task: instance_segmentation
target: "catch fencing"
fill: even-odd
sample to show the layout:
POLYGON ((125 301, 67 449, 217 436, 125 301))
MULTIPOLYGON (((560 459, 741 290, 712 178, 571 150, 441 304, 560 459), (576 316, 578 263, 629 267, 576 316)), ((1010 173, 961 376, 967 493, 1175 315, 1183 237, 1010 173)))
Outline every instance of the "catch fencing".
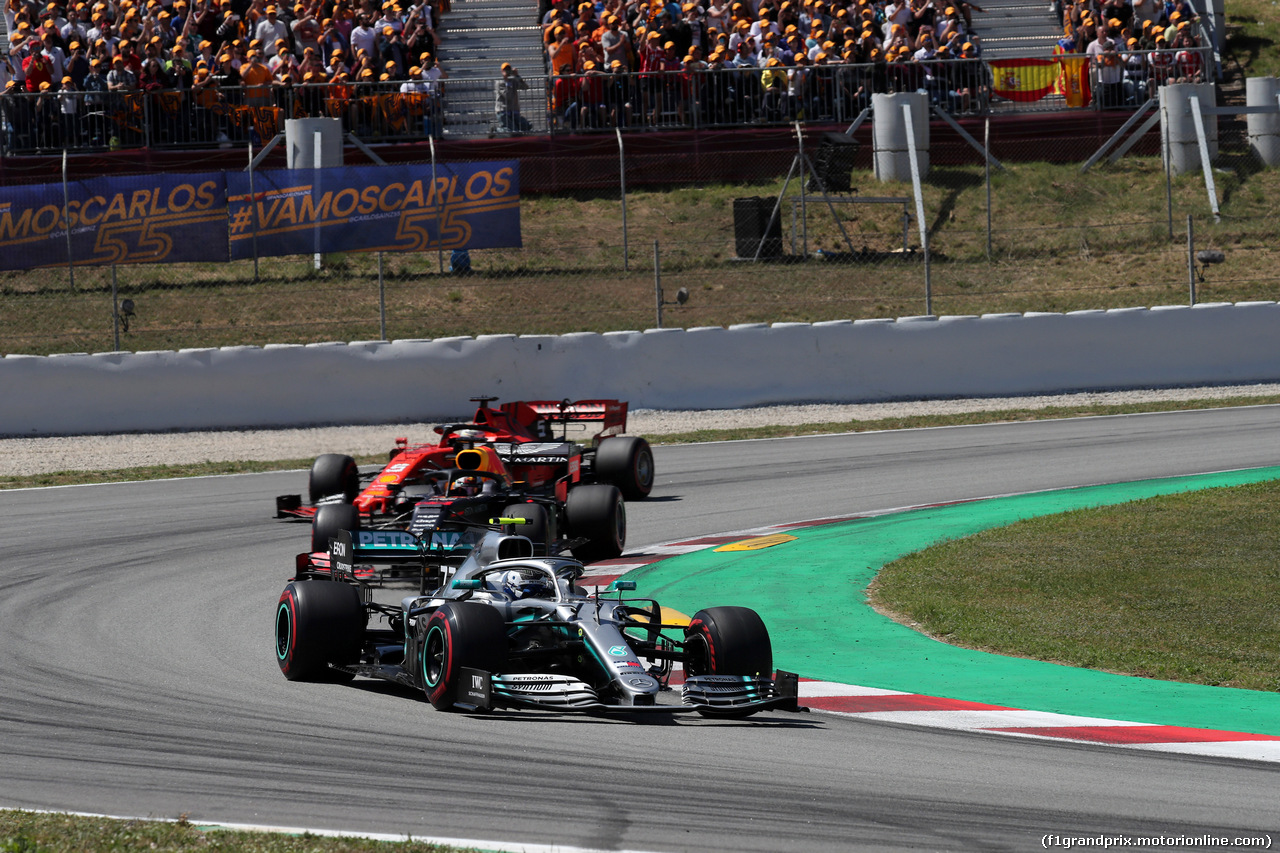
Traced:
MULTIPOLYGON (((911 181, 878 181, 866 137, 849 160, 823 147, 822 134, 799 127, 790 147, 736 156, 733 180, 715 183, 697 178, 709 155, 690 144, 645 148, 621 133, 558 167, 581 174, 573 190, 522 193, 520 201, 522 248, 452 252, 437 244, 420 251, 327 253, 215 262, 59 267, 0 273, 0 353, 90 352, 491 334, 534 334, 910 316, 1042 312, 1280 299, 1280 222, 1273 213, 1280 180, 1253 152, 1241 120, 1221 117, 1213 178, 1216 219, 1201 172, 1173 175, 1164 169, 1158 126, 1120 158, 1083 168, 1100 147, 1097 133, 1058 131, 1038 144, 1034 160, 1001 156, 1027 144, 1017 125, 976 122, 973 138, 995 152, 998 164, 986 162, 958 136, 934 141, 918 198, 911 181)), ((49 204, 63 204, 62 187, 52 184, 49 204)))
POLYGON ((1213 55, 1207 48, 1127 52, 1116 84, 1101 84, 1098 69, 1081 53, 989 61, 969 58, 863 63, 822 62, 801 68, 716 68, 694 71, 577 74, 529 80, 516 112, 497 109, 494 77, 433 82, 370 81, 243 87, 213 76, 197 88, 123 92, 80 91, 9 92, 0 97, 0 156, 142 148, 186 149, 266 144, 291 118, 328 117, 341 119, 344 130, 369 144, 414 142, 430 138, 464 139, 526 134, 563 134, 767 126, 853 122, 876 93, 926 92, 932 104, 954 115, 1016 114, 1077 108, 1083 110, 1134 110, 1168 82, 1213 79, 1213 55))

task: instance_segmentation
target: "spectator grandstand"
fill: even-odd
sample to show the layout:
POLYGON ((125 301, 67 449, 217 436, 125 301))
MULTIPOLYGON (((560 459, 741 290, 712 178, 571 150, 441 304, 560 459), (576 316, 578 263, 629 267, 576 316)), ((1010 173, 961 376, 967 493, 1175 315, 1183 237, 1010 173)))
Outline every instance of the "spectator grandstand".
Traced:
MULTIPOLYGON (((442 29, 441 60, 449 70, 451 82, 447 106, 447 125, 450 135, 461 137, 484 137, 496 131, 494 96, 495 80, 501 79, 501 64, 508 63, 522 71, 532 85, 536 85, 544 70, 540 34, 530 0, 454 0, 454 4, 442 29)), ((535 121, 533 131, 545 131, 546 123, 539 110, 533 110, 535 97, 526 94, 526 110, 535 121)), ((536 102, 542 102, 542 86, 537 85, 536 102)))
POLYGON ((1013 106, 1134 108, 1167 82, 1204 80, 1211 72, 1197 13, 1189 0, 1076 0, 1057 6, 1015 0, 826 0, 689 0, 681 4, 659 0, 544 0, 537 13, 522 0, 301 0, 293 5, 255 0, 5 0, 4 36, 8 51, 0 70, 4 154, 90 148, 266 143, 293 117, 331 116, 365 141, 405 141, 446 134, 466 138, 505 133, 707 127, 792 122, 850 122, 877 92, 924 91, 938 107, 954 113, 976 113, 1013 106), (521 122, 513 127, 494 106, 495 85, 503 86, 503 63, 522 69, 521 122))
POLYGON ((1204 60, 1190 0, 1135 9, 1123 0, 1078 0, 1065 9, 1011 0, 989 0, 986 7, 960 0, 799 0, 709 0, 708 4, 611 0, 601 3, 550 0, 541 17, 549 75, 549 110, 554 126, 574 130, 604 127, 688 127, 795 121, 848 121, 857 116, 875 92, 923 91, 936 106, 957 113, 987 111, 998 101, 1027 103, 1048 96, 1054 106, 1132 107, 1148 99, 1163 82, 1204 79, 1204 60), (1085 75, 1084 95, 1070 102, 1063 79, 1071 72, 1085 75), (1009 58, 1028 58, 1017 75, 998 73, 1009 58), (1089 64, 1053 60, 1053 54, 1085 54, 1089 64))

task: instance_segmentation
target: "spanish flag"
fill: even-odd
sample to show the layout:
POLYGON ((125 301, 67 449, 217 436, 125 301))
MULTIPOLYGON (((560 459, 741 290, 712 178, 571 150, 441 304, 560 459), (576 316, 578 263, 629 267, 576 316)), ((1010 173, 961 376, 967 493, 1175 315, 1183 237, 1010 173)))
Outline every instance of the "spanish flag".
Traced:
POLYGON ((1040 100, 1052 91, 1059 74, 1059 65, 1057 61, 1031 58, 995 60, 989 62, 993 77, 993 90, 996 95, 1010 100, 1028 102, 1040 100))
POLYGON ((1060 56, 1062 68, 1058 83, 1061 92, 1064 96, 1067 106, 1077 108, 1087 106, 1090 102, 1091 98, 1088 57, 1079 55, 1060 56))

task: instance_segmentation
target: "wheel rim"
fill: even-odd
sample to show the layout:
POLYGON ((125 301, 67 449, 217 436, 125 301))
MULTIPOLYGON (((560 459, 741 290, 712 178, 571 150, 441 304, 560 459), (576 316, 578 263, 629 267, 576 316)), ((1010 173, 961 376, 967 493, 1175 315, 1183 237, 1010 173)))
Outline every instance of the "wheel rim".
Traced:
POLYGON ((429 629, 423 645, 422 656, 423 679, 427 685, 433 687, 440 683, 444 671, 447 646, 447 642, 443 631, 439 625, 433 625, 429 629))
POLYGON ((711 674, 709 647, 704 633, 700 631, 686 638, 685 646, 686 660, 686 672, 690 675, 700 675, 711 674))
POLYGON ((635 470, 635 476, 637 484, 642 490, 647 490, 651 488, 654 475, 654 466, 652 454, 646 449, 637 455, 635 470))
POLYGON ((621 549, 625 547, 626 529, 626 522, 625 505, 620 499, 617 503, 617 507, 615 527, 615 535, 617 547, 621 549))
POLYGON ((279 661, 284 661, 288 658, 292 643, 292 619, 287 600, 279 604, 276 620, 276 633, 277 655, 279 661))

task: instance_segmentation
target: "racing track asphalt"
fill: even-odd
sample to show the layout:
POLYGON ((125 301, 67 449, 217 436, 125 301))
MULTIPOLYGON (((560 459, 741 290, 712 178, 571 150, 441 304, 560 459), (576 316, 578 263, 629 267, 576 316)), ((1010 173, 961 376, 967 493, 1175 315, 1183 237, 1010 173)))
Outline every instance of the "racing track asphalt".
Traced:
MULTIPOLYGON (((301 488, 305 473, 291 473, 0 493, 0 805, 221 821, 640 850, 1031 849, 1044 834, 1222 834, 1280 828, 1276 769, 1246 762, 1123 752, 1087 745, 1037 742, 807 714, 767 714, 737 723, 689 718, 667 725, 521 712, 480 717, 438 713, 409 695, 374 684, 304 685, 285 682, 271 658, 270 616, 307 528, 270 519, 273 495, 301 488)), ((694 446, 659 447, 656 500, 630 506, 631 547, 772 523, 989 495, 1280 463, 1280 407, 1251 408, 694 446)))

